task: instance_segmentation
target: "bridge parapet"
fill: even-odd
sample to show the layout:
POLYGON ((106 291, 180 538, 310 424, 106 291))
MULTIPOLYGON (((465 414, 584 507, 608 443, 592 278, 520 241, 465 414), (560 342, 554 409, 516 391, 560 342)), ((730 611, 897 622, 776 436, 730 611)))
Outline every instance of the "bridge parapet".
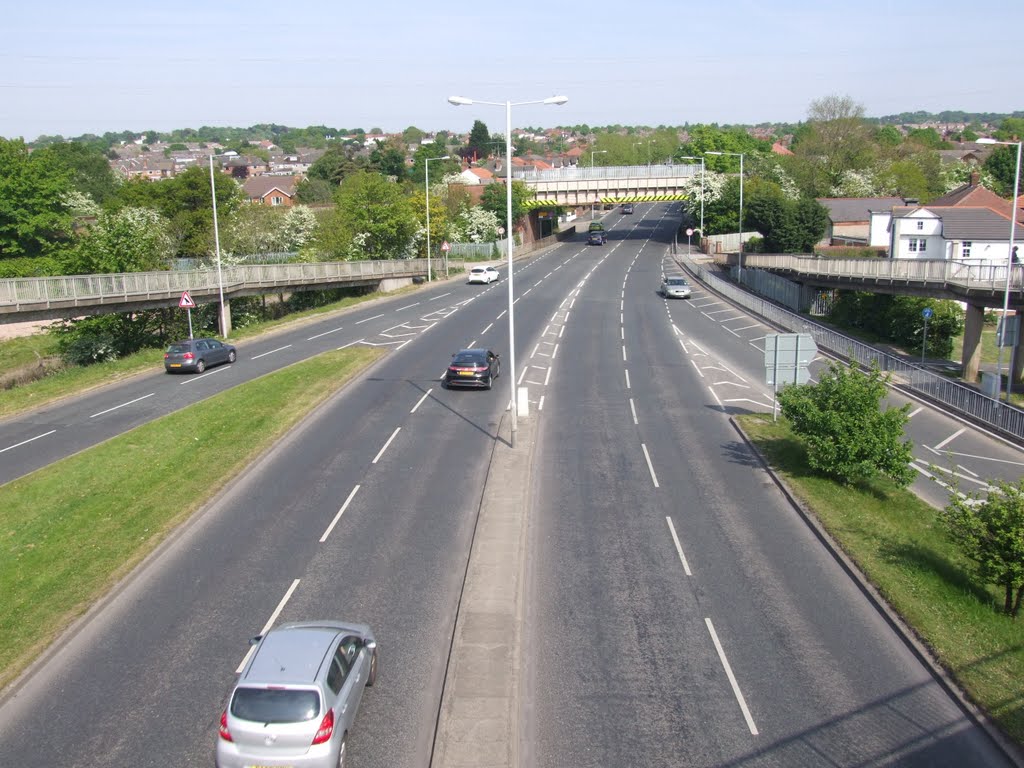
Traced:
POLYGON ((689 181, 699 173, 700 165, 664 165, 575 167, 536 171, 513 171, 513 179, 525 182, 533 189, 538 201, 550 201, 551 205, 587 206, 602 202, 650 200, 672 200, 685 199, 689 181))

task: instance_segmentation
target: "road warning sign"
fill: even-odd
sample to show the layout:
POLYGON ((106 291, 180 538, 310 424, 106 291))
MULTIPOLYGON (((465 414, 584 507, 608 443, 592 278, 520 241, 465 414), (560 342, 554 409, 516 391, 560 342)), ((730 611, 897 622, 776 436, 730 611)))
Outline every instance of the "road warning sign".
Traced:
POLYGON ((179 308, 187 308, 189 309, 197 307, 195 303, 188 291, 184 291, 181 296, 179 302, 179 308))

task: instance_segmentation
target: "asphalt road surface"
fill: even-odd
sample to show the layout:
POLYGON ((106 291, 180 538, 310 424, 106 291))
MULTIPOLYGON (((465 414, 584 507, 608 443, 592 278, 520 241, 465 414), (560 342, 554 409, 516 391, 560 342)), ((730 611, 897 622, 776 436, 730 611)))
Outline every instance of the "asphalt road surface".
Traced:
MULTIPOLYGON (((516 379, 530 390, 531 412, 540 428, 532 517, 529 609, 521 722, 523 765, 1001 765, 1000 756, 787 506, 727 420, 729 411, 771 408, 755 375, 761 363, 755 340, 722 327, 702 290, 691 301, 668 304, 655 294, 676 220, 671 205, 657 204, 606 217, 608 245, 588 247, 582 237, 516 264, 516 379)), ((179 766, 211 764, 218 719, 249 639, 269 623, 331 616, 369 622, 381 642, 381 677, 364 699, 349 746, 352 765, 396 768, 428 764, 458 600, 498 420, 510 397, 507 369, 491 391, 442 391, 437 383, 453 350, 484 345, 507 357, 506 275, 490 287, 445 283, 243 345, 239 362, 193 378, 150 375, 7 422, 0 429, 0 482, 290 361, 349 343, 385 344, 392 351, 236 482, 60 643, 0 704, 0 753, 4 766, 179 766)), ((910 425, 940 435, 950 422, 924 408, 910 425)), ((989 440, 977 452, 1011 450, 989 440)), ((969 430, 954 439, 986 441, 969 430)))

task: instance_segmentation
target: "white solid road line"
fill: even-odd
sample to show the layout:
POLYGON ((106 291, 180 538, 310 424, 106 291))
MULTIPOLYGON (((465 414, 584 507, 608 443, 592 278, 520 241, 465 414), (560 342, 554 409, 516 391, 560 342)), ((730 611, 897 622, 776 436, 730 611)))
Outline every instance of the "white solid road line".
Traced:
POLYGON ((262 353, 251 358, 253 360, 255 360, 286 349, 290 348, 292 345, 289 344, 282 347, 276 348, 264 353, 262 353))
POLYGON ((146 395, 121 404, 92 415, 88 418, 94 418, 111 412, 135 403, 153 396, 156 393, 151 393, 146 395))
POLYGON ((651 461, 650 456, 645 444, 643 442, 641 445, 655 489, 660 487, 651 461))
POLYGON ((414 303, 397 309, 394 311, 401 311, 405 309, 411 308, 419 305, 422 302, 416 302, 414 303))
POLYGON ((666 520, 676 549, 685 573, 688 576, 693 576, 684 554, 674 526, 670 517, 666 516, 666 520))
POLYGON ((933 447, 935 451, 939 451, 946 445, 965 432, 967 428, 961 428, 950 436, 933 447))
POLYGON ((318 543, 324 543, 327 539, 339 521, 361 486, 357 483, 333 519, 320 538, 318 543))
POLYGON ((758 731, 747 706, 745 700, 727 659, 723 648, 716 633, 710 618, 705 618, 706 625, 722 664, 732 687, 735 696, 739 704, 751 734, 758 735, 758 731))
MULTIPOLYGON (((264 626, 259 634, 262 635, 266 634, 273 625, 300 582, 300 579, 295 579, 264 626)), ((241 674, 242 670, 255 649, 255 644, 248 649, 245 656, 234 673, 241 674)))
POLYGON ((57 431, 55 429, 28 439, 16 444, 0 449, 0 453, 8 451, 27 444, 34 441, 53 434, 57 431))
POLYGON ((385 452, 391 443, 397 435, 401 430, 401 427, 397 427, 381 449, 380 450, 371 463, 375 465, 385 452))

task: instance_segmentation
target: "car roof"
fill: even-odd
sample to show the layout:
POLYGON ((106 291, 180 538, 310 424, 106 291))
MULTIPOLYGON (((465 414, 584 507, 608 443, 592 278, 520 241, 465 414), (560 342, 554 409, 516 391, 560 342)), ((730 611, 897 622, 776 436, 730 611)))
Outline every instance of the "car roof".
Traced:
POLYGON ((465 349, 457 351, 454 356, 485 356, 488 354, 489 350, 481 348, 474 348, 470 349, 465 349))
POLYGON ((472 267, 471 271, 483 271, 487 268, 486 267, 480 266, 476 266, 472 267))
POLYGON ((263 637, 243 677, 247 681, 257 680, 268 683, 311 683, 315 681, 324 659, 331 651, 340 631, 335 627, 307 626, 276 628, 263 637))

